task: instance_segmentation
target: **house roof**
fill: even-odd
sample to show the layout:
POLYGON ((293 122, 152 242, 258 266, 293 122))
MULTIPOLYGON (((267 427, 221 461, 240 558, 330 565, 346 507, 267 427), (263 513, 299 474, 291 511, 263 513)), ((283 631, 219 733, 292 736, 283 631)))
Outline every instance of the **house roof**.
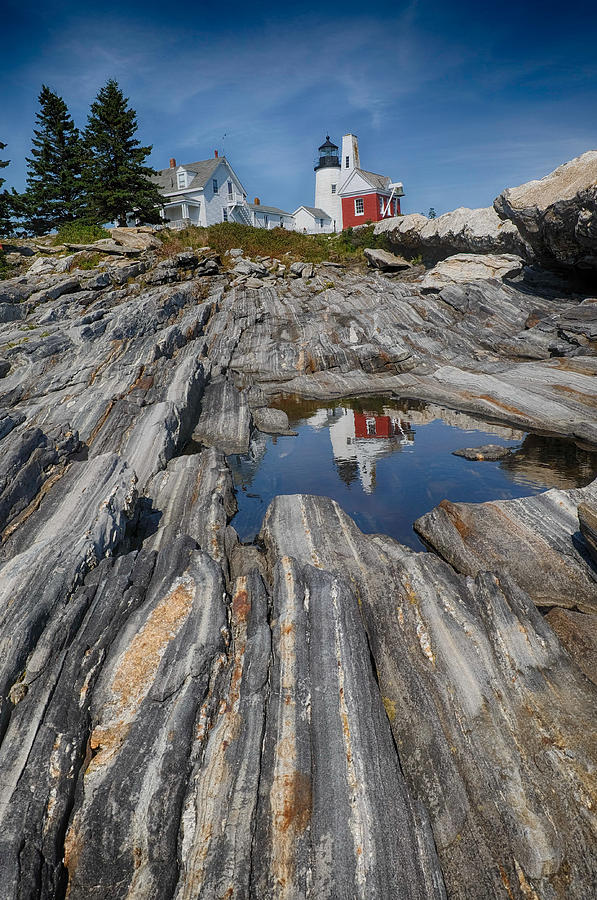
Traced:
POLYGON ((301 206, 295 211, 295 215, 300 209, 304 209, 314 217, 317 218, 322 218, 331 219, 331 216, 323 210, 319 208, 314 208, 306 206, 301 206))
POLYGON ((355 167, 348 176, 345 182, 340 189, 339 193, 341 194, 345 192, 345 188, 350 182, 354 174, 357 173, 375 190, 387 191, 391 182, 390 177, 377 174, 355 167))
POLYGON ((278 208, 267 206, 260 204, 248 203, 248 207, 256 211, 261 211, 273 214, 286 216, 290 217, 292 214, 278 208))
POLYGON ((157 185, 159 189, 166 193, 178 190, 176 174, 178 169, 182 168, 195 175, 185 190, 198 189, 203 189, 219 165, 224 161, 230 169, 231 168, 226 157, 213 157, 209 159, 186 164, 172 168, 168 168, 159 170, 158 175, 152 179, 157 185))

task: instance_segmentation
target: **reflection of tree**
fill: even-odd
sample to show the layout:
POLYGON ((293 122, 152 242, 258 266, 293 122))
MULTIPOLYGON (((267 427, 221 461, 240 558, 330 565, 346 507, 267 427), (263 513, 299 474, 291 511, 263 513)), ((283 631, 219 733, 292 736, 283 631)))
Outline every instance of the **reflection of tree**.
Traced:
POLYGON ((340 478, 348 487, 359 478, 359 470, 358 461, 355 459, 343 459, 335 458, 334 461, 340 478))
POLYGON ((515 482, 534 482, 549 488, 568 489, 589 484, 597 475, 597 454, 579 448, 573 441, 562 438, 528 434, 520 447, 500 462, 500 467, 509 472, 515 482))
POLYGON ((254 432, 250 444, 247 454, 233 454, 227 457, 227 461, 232 473, 234 482, 237 487, 247 487, 251 486, 253 480, 259 469, 267 448, 267 439, 266 435, 260 432, 254 432))

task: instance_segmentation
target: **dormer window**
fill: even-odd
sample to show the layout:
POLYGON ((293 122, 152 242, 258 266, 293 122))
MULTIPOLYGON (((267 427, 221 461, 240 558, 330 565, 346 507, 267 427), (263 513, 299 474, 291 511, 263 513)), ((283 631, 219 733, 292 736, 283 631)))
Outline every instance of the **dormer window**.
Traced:
POLYGON ((178 189, 182 189, 186 188, 187 184, 186 173, 184 170, 183 172, 179 172, 177 176, 178 180, 178 189))

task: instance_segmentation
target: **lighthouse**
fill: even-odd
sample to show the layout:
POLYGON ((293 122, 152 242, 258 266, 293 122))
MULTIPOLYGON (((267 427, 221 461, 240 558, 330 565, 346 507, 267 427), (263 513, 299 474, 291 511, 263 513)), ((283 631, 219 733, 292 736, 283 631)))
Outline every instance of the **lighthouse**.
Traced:
POLYGON ((315 170, 316 175, 315 194, 315 208, 322 210, 327 213, 332 221, 332 231, 340 231, 342 227, 342 210, 341 199, 339 194, 342 171, 339 156, 339 148, 330 139, 328 134, 326 140, 319 148, 319 158, 315 170))

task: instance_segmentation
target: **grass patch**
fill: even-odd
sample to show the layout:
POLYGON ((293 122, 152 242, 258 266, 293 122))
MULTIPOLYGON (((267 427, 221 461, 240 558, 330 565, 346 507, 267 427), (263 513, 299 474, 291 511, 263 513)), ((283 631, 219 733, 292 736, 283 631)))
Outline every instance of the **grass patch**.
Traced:
POLYGON ((54 246, 66 243, 83 244, 89 244, 101 239, 110 238, 110 233, 99 225, 87 224, 75 221, 75 222, 66 223, 60 227, 53 241, 54 246))
POLYGON ((11 274, 11 268, 6 261, 5 254, 0 250, 0 280, 3 280, 9 278, 11 274))
POLYGON ((363 248, 368 247, 390 248, 386 235, 374 235, 374 226, 356 231, 348 229, 338 234, 326 235, 311 235, 280 228, 262 229, 230 222, 225 222, 204 228, 193 226, 177 231, 162 230, 159 234, 164 244, 158 254, 165 258, 188 249, 197 249, 208 246, 222 255, 232 248, 241 248, 248 257, 268 256, 287 264, 296 261, 319 263, 327 261, 334 262, 344 262, 363 258, 363 248))
POLYGON ((102 254, 85 251, 83 251, 86 255, 82 258, 73 261, 71 267, 71 271, 75 269, 88 270, 95 268, 101 261, 103 257, 102 254))

